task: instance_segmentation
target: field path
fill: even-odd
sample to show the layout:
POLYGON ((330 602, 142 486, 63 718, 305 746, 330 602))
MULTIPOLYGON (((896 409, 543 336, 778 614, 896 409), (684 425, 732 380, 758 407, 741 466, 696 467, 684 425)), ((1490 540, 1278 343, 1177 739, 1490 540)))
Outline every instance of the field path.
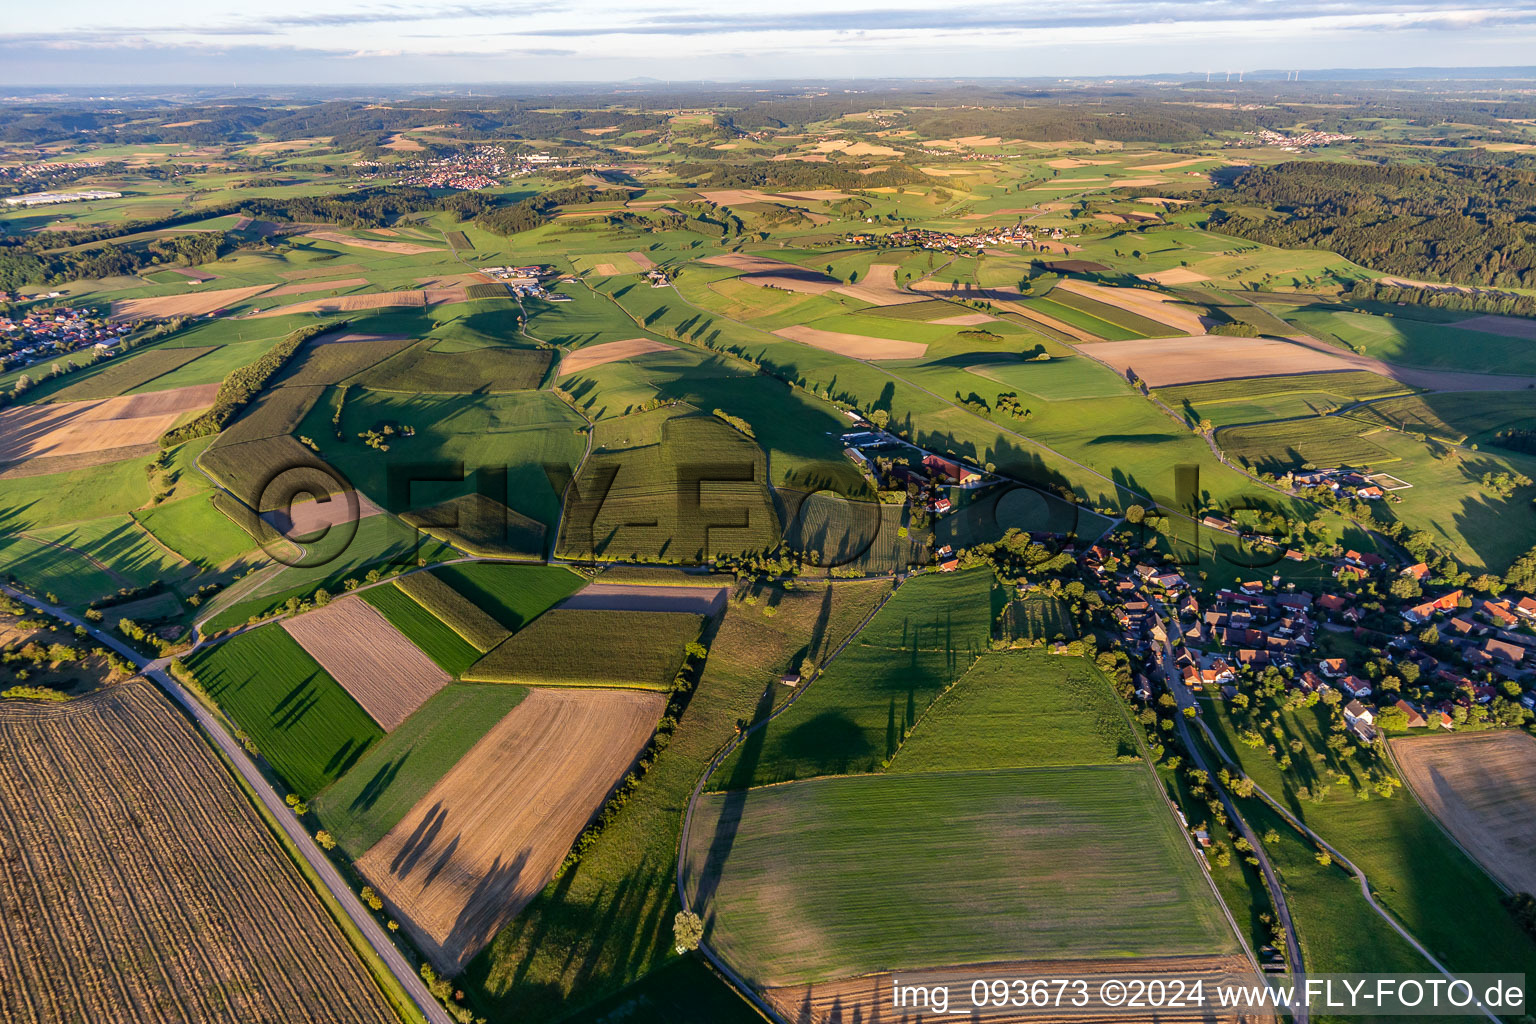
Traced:
POLYGON ((453 1024, 453 1017, 440 1005, 372 913, 362 903, 296 817, 275 792, 245 750, 226 730, 221 722, 165 670, 167 659, 149 662, 117 638, 65 610, 36 599, 7 585, 0 584, 0 590, 13 598, 87 631, 91 638, 128 660, 191 716, 237 774, 247 790, 259 800, 270 822, 275 822, 290 850, 303 858, 309 870, 328 891, 331 901, 344 911, 352 924, 431 1024, 453 1024))

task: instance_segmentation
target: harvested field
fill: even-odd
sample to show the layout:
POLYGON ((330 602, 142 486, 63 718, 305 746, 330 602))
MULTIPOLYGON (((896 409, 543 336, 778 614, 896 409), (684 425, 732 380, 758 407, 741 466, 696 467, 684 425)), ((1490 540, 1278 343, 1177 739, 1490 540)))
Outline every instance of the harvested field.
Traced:
POLYGON ((298 1020, 341 1020, 392 1024, 397 1018, 300 873, 197 733, 149 683, 137 680, 61 705, 9 703, 0 708, 0 903, 0 956, 6 981, 0 988, 0 1018, 13 1024, 57 1024, 74 1021, 197 1024, 298 1020))
POLYGON ((647 256, 643 253, 638 251, 633 251, 626 254, 636 265, 643 272, 655 269, 656 264, 647 256))
POLYGON ((173 272, 198 282, 204 282, 217 279, 217 275, 193 268, 189 267, 174 267, 169 269, 173 272))
POLYGON ((392 341, 409 340, 411 336, 394 334, 333 333, 326 333, 308 343, 312 346, 318 346, 359 342, 392 341))
POLYGON ((111 302, 111 319, 118 320, 165 319, 206 315, 240 303, 273 287, 267 284, 247 287, 193 292, 171 296, 119 300, 111 302))
POLYGON ((309 344, 278 375, 273 387, 337 385, 413 345, 412 339, 401 337, 390 338, 378 337, 366 341, 362 335, 350 335, 345 342, 339 344, 325 336, 309 344))
POLYGON ((371 283, 365 278, 355 277, 336 280, 320 280, 294 283, 277 287, 268 293, 269 297, 300 294, 305 294, 334 289, 339 290, 367 286, 371 283))
POLYGON ((538 686, 611 687, 669 691, 684 657, 684 646, 698 637, 702 621, 700 615, 671 611, 617 611, 578 608, 549 610, 486 654, 462 677, 467 681, 510 683, 538 686))
POLYGON ((132 459, 144 458, 155 454, 160 450, 157 442, 146 443, 64 456, 33 458, 15 462, 0 462, 0 480, 25 478, 65 472, 132 459))
POLYGON ((562 357, 557 376, 585 371, 604 364, 652 353, 674 350, 675 346, 645 338, 636 338, 585 347, 562 357))
POLYGON ((726 586, 708 587, 704 586, 636 585, 593 582, 560 603, 559 609, 592 609, 618 611, 682 612, 712 616, 723 608, 728 591, 726 586))
POLYGON ((1135 288, 1114 288, 1068 279, 1057 283, 1056 288, 1093 299, 1189 334, 1202 334, 1205 328, 1199 315, 1173 297, 1135 288))
POLYGON ((1454 328, 1478 331, 1485 333, 1528 340, 1536 340, 1536 320, 1495 315, 1484 315, 1458 321, 1453 324, 1454 328))
POLYGON ((667 700, 661 695, 608 690, 537 690, 529 694, 471 749, 356 866, 399 912, 418 943, 441 968, 456 972, 541 890, 563 860, 573 842, 633 763, 652 733, 667 700))
POLYGON ((1128 168, 1131 172, 1156 172, 1181 168, 1208 161, 1213 158, 1207 157, 1198 157, 1136 166, 1128 168))
POLYGON ((95 401, 14 407, 0 412, 0 463, 45 456, 56 457, 105 451, 156 442, 184 413, 205 409, 212 401, 220 385, 210 384, 95 401))
POLYGON ((1106 363, 1123 375, 1131 368, 1152 387, 1236 378, 1293 374, 1325 370, 1345 370, 1355 368, 1351 362, 1301 345, 1278 340, 1212 336, 1197 336, 1188 338, 1138 340, 1078 345, 1079 353, 1106 363))
POLYGON ((360 248, 397 255, 418 255, 444 251, 440 248, 404 242, 394 242, 360 238, 335 231, 312 231, 303 236, 356 248, 360 248))
POLYGON ((257 313, 250 314, 247 318, 267 318, 302 313, 318 313, 351 312, 393 307, 423 307, 429 303, 431 292, 424 290, 404 290, 380 293, 367 293, 323 298, 264 309, 257 313))
POLYGON ((1530 811, 1536 804, 1536 738, 1518 731, 1504 730, 1495 732, 1435 735, 1392 740, 1391 749, 1405 780, 1419 800, 1443 826, 1492 875, 1514 892, 1536 893, 1536 822, 1530 811))
POLYGON ((396 586, 482 653, 501 643, 511 631, 431 572, 415 572, 397 577, 396 586))
POLYGON ((493 346, 462 351, 436 351, 437 340, 428 339, 372 367, 353 381, 366 387, 384 391, 456 393, 499 393, 536 388, 545 376, 554 358, 554 350, 507 346, 493 346))
POLYGON ((1138 275, 1141 279, 1167 286, 1173 286, 1203 282, 1209 280, 1207 276, 1186 268, 1181 267, 1159 272, 1138 275))
POLYGON ((457 251, 473 249, 474 246, 462 230, 445 232, 444 236, 452 250, 457 251))
MULTIPOLYGON (((915 1024, 940 1019, 940 1012, 932 1005, 893 1006, 893 983, 899 978, 903 985, 942 986, 948 990, 948 1013, 963 1011, 965 1020, 973 1019, 969 996, 972 983, 978 979, 1021 980, 1088 977, 1204 980, 1208 988, 1235 975, 1251 976, 1252 968, 1242 956, 1190 957, 1143 957, 1124 959, 1017 961, 949 967, 923 967, 871 974, 808 985, 767 988, 760 994, 786 1019, 801 1024, 840 1024, 862 1020, 884 1024, 915 1024)), ((1034 1008, 1017 1011, 988 1007, 974 1017, 990 1024, 1153 1024, 1180 1020, 1222 1024, 1273 1019, 1217 1012, 1208 1008, 1137 1013, 1121 1008, 1087 1006, 1056 1017, 1034 1008)), ((1098 988, 1090 983, 1090 995, 1098 988)))
POLYGON ((452 678, 364 601, 354 597, 335 601, 326 606, 282 622, 282 627, 340 684, 386 732, 394 729, 452 678))
POLYGON ((923 296, 902 290, 897 286, 895 275, 898 268, 895 264, 871 264, 863 281, 838 287, 833 290, 878 306, 896 305, 924 301, 923 296))
POLYGON ((841 355, 859 359, 875 360, 890 359, 912 359, 924 357, 927 349, 927 344, 890 339, 875 338, 838 332, 831 332, 805 326, 797 325, 771 332, 777 336, 841 355))
POLYGON ((49 402, 71 402, 116 397, 138 388, 213 351, 211 347, 166 348, 162 347, 131 355, 127 354, 114 357, 105 368, 50 395, 49 402))

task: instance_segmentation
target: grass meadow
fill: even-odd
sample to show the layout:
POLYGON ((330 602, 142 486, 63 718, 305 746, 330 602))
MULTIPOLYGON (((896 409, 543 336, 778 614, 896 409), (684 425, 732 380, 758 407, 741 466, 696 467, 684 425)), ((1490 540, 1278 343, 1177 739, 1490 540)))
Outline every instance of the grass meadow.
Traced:
POLYGON ((445 622, 392 583, 363 590, 360 596, 440 667, 457 678, 478 659, 482 653, 445 622))
POLYGON ((530 685, 619 687, 669 691, 683 659, 683 646, 698 638, 703 618, 685 613, 572 609, 549 611, 487 653, 463 674, 466 680, 530 685))
POLYGON ((383 734, 353 698, 281 628, 268 625, 191 654, 186 661, 202 688, 247 736, 293 791, 306 800, 346 773, 383 734))

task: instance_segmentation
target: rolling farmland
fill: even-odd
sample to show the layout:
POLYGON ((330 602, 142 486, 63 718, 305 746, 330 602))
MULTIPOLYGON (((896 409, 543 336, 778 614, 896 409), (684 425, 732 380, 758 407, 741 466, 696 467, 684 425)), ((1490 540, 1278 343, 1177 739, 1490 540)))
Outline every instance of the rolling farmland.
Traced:
POLYGON ((0 917, 0 1017, 15 1024, 56 1024, 63 1021, 124 1022, 229 1022, 334 1019, 391 1024, 398 1019, 286 854, 194 731, 149 684, 141 681, 116 686, 65 705, 0 705, 0 899, 8 908, 0 917))
POLYGON ((403 575, 395 581, 395 586, 428 613, 446 625, 465 642, 481 654, 496 646, 510 634, 510 630, 486 613, 472 601, 447 583, 435 572, 419 572, 403 575))
POLYGON ((361 597, 439 666, 453 676, 458 676, 483 654, 461 635, 396 585, 367 588, 361 597))

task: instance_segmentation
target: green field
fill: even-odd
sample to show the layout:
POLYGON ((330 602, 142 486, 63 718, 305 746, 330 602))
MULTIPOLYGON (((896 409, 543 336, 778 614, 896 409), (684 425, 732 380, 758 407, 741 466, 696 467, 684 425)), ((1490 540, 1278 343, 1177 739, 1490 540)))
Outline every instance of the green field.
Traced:
POLYGON ((1054 290, 1048 297, 1025 299, 1022 303, 1026 308, 1079 328, 1097 337, 1112 341, 1137 339, 1149 336, 1122 325, 1110 318, 1110 312, 1121 312, 1101 303, 1068 293, 1057 294, 1054 290))
POLYGON ((999 628, 1003 635, 1010 639, 1042 640, 1075 639, 1077 631, 1068 609, 1062 600, 1048 594, 1033 593, 1010 602, 1001 619, 999 628))
POLYGON ((291 360, 274 381, 274 386, 314 386, 339 384, 400 352, 415 343, 408 338, 368 341, 336 342, 307 345, 298 356, 291 360))
POLYGON ((602 686, 669 691, 683 659, 683 646, 698 638, 703 617, 684 613, 572 609, 549 611, 487 653, 464 674, 465 680, 533 685, 602 686))
POLYGON ((1384 426, 1409 433, 1419 433, 1458 444, 1469 441, 1491 444, 1494 434, 1503 429, 1530 429, 1536 426, 1536 395, 1525 392, 1437 393, 1390 399, 1348 411, 1346 415, 1372 427, 1384 426))
POLYGON ((487 347, 462 351, 440 351, 437 343, 429 339, 386 359, 359 375, 355 383, 377 390, 416 393, 500 393, 536 388, 547 373, 556 353, 550 349, 487 347))
POLYGON ((1388 378, 1364 371, 1342 371, 1311 374, 1256 378, 1179 386, 1157 389, 1156 396, 1170 407, 1182 413, 1191 425, 1206 417, 1219 427, 1238 423, 1309 416, 1333 411, 1354 403, 1410 393, 1412 389, 1388 378))
POLYGON ((876 771, 895 754, 903 736, 940 694, 969 670, 976 658, 986 651, 990 640, 992 573, 984 569, 960 573, 917 576, 901 586, 839 658, 812 682, 802 698, 731 754, 710 781, 711 788, 735 789, 821 775, 876 771))
POLYGON ((1375 358, 1406 365, 1494 373, 1536 375, 1536 347, 1528 340, 1457 328, 1455 324, 1430 320, 1438 310, 1395 311, 1390 318, 1353 309, 1318 305, 1306 307, 1285 315, 1285 319, 1317 337, 1351 346, 1375 358))
POLYGON ((136 520, 163 544, 191 562, 205 569, 221 566, 256 549, 253 538, 217 509, 208 495, 200 495, 155 506, 133 513, 136 520))
POLYGON ((1283 422, 1235 426, 1220 430, 1217 435, 1218 444, 1232 457, 1253 468, 1278 475, 1306 464, 1327 468, 1346 466, 1380 468, 1383 464, 1397 462, 1395 456, 1363 434, 1372 429, 1351 418, 1342 416, 1326 416, 1283 422))
POLYGON ((380 840, 484 734, 521 701, 528 691, 517 686, 451 684, 433 696, 396 729, 369 748, 351 768, 314 799, 314 812, 350 857, 359 857, 380 840))
POLYGON ((480 608, 475 602, 447 583, 436 573, 430 571, 405 574, 397 579, 395 585, 426 611, 440 621, 478 653, 484 653, 498 644, 510 634, 510 630, 480 608))
MULTIPOLYGON (((388 621, 443 669, 456 677, 460 675, 476 661, 482 653, 442 620, 393 583, 367 588, 361 594, 362 598, 384 616, 388 621)), ((424 572, 412 576, 425 576, 424 572)))
POLYGON ((1036 959, 1117 958, 1234 952, 1237 946, 1217 901, 1144 764, 1082 768, 1044 768, 848 777, 706 796, 697 805, 685 857, 685 883, 708 923, 706 937, 713 949, 755 986, 797 984, 845 977, 891 968, 1036 959))
POLYGON ((117 586, 141 587, 160 582, 172 583, 190 574, 190 567, 181 558, 165 549, 130 517, 113 516, 55 528, 29 531, 28 536, 44 543, 75 550, 118 581, 117 586))
POLYGON ((1120 699, 1102 673, 1087 659, 1032 652, 985 655, 918 720, 890 763, 890 772, 961 771, 989 768, 1112 764, 1119 758, 1137 758, 1136 748, 1120 699))
POLYGON ((22 535, 0 535, 0 576, 11 578, 32 588, 41 596, 52 595, 65 605, 81 606, 114 592, 124 584, 75 550, 45 544, 22 535))
POLYGON ((519 630, 541 615, 549 608, 585 585, 586 579, 566 569, 552 566, 513 565, 490 562, 469 562, 444 566, 432 571, 437 577, 489 615, 508 631, 519 630))
POLYGON ((139 353, 119 355, 96 366, 62 378, 66 386, 50 391, 49 401, 66 402, 109 398, 127 394, 171 373, 211 352, 211 348, 176 348, 160 346, 139 353))
POLYGON ((383 734, 352 697, 279 626, 269 625, 196 652, 185 660, 203 689, 254 743, 264 758, 301 798, 308 799, 345 774, 383 734))

